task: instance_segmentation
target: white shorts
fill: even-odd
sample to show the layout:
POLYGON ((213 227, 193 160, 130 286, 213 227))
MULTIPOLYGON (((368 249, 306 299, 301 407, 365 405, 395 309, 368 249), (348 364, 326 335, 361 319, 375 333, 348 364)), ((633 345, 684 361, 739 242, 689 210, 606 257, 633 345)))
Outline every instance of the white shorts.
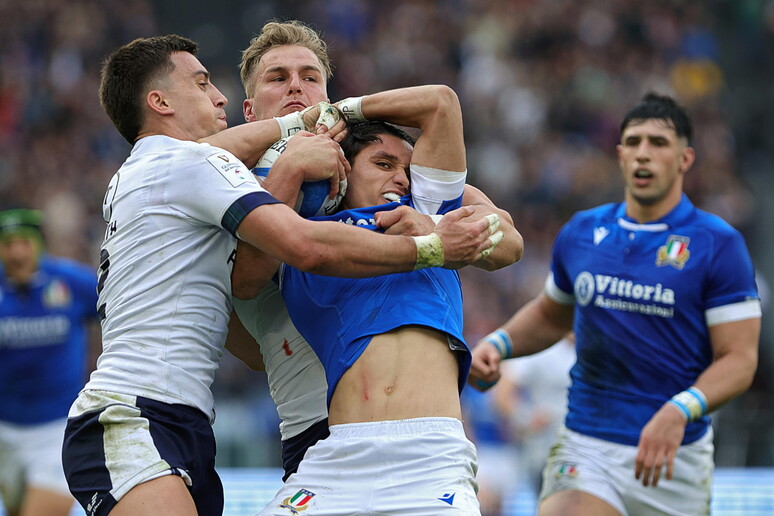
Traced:
POLYGON ((331 435, 309 448, 296 473, 291 476, 272 501, 259 515, 287 516, 302 513, 323 516, 362 514, 375 515, 438 516, 446 513, 462 516, 480 516, 475 477, 477 466, 475 447, 465 436, 461 421, 451 418, 418 418, 405 420, 335 425, 330 427, 331 435))
POLYGON ((614 507, 624 516, 630 515, 645 516, 652 515, 695 516, 710 514, 711 493, 714 462, 713 432, 711 428, 697 441, 680 447, 676 455, 672 480, 667 480, 662 474, 657 487, 644 487, 640 480, 635 479, 635 461, 638 447, 615 443, 587 436, 562 427, 559 433, 557 442, 550 452, 543 474, 543 486, 540 496, 541 500, 558 491, 568 489, 586 492, 603 500, 614 507))
POLYGON ((19 508, 26 488, 31 486, 52 491, 66 495, 71 495, 63 472, 62 461, 62 446, 66 419, 60 419, 51 422, 37 425, 19 425, 0 422, 0 492, 6 505, 11 508, 19 508))

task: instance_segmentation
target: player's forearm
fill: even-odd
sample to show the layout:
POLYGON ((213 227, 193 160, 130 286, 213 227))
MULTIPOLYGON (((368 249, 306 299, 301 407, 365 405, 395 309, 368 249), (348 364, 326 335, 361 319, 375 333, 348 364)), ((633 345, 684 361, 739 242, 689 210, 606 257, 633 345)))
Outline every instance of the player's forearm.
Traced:
POLYGON ((368 120, 383 120, 394 124, 421 129, 422 133, 414 149, 412 163, 433 168, 458 172, 464 171, 466 167, 461 108, 457 95, 451 88, 441 85, 426 85, 422 86, 397 89, 369 95, 362 98, 361 109, 363 117, 368 120))
POLYGON ((281 137, 279 125, 274 119, 268 119, 254 122, 250 122, 226 129, 209 137, 201 139, 198 143, 206 143, 227 150, 233 154, 247 166, 252 168, 268 148, 281 137))
POLYGON ((304 239, 304 255, 295 267, 308 272, 324 275, 359 278, 413 270, 417 259, 416 245, 411 237, 397 236, 388 236, 336 222, 308 222, 313 225, 304 239))
POLYGON ((524 356, 536 353, 546 349, 562 339, 572 328, 573 310, 571 306, 560 305, 550 300, 545 294, 541 294, 520 309, 500 328, 506 331, 512 342, 512 350, 510 357, 524 356))
POLYGON ((272 278, 277 270, 279 263, 276 259, 244 241, 238 241, 235 260, 231 275, 232 295, 238 299, 252 299, 257 296, 260 291, 272 278))

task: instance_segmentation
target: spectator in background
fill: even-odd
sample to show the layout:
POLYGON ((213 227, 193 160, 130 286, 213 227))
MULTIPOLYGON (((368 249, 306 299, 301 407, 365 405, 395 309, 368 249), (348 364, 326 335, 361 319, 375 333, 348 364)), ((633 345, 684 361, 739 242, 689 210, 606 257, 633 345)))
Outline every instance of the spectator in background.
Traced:
POLYGON ((61 450, 68 409, 85 383, 89 357, 89 338, 96 326, 97 281, 95 271, 78 263, 46 255, 42 233, 42 215, 37 210, 13 209, 0 212, 0 385, 0 490, 7 513, 12 516, 67 516, 75 502, 69 492, 62 468, 61 450))
POLYGON ((565 225, 555 240, 550 274, 544 292, 515 313, 508 322, 474 347, 471 379, 488 382, 498 379, 501 360, 546 350, 572 329, 576 337, 577 363, 572 367, 567 418, 545 467, 539 512, 542 516, 648 514, 692 515, 709 514, 713 468, 713 434, 708 414, 748 389, 756 372, 761 312, 753 266, 742 235, 722 219, 695 208, 683 191, 683 178, 695 161, 692 123, 685 110, 670 97, 649 93, 626 114, 621 125, 617 154, 625 185, 625 200, 580 212, 565 225))

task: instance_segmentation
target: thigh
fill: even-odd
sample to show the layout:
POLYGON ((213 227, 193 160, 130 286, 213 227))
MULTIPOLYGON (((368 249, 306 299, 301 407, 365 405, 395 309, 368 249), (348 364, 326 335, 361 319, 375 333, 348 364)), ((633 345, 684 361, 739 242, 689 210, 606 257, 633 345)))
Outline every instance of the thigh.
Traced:
MULTIPOLYGON (((98 516, 108 514, 121 499, 141 484, 172 475, 180 478, 163 481, 186 486, 187 496, 193 499, 200 514, 221 514, 223 505, 222 486, 214 468, 215 446, 211 427, 205 415, 192 407, 166 404, 147 399, 100 391, 86 391, 79 396, 68 420, 63 451, 64 470, 72 493, 88 513, 98 516)), ((147 491, 147 486, 133 493, 132 498, 147 491)))
POLYGON ((213 513, 199 513, 187 486, 181 477, 166 475, 137 485, 124 495, 111 511, 109 516, 155 516, 159 515, 170 516, 196 516, 200 514, 204 516, 213 513))
POLYGON ((634 469, 630 473, 624 472, 622 464, 626 460, 620 455, 623 450, 618 445, 579 434, 563 427, 558 434, 557 441, 550 451, 543 473, 543 481, 540 497, 540 516, 557 515, 627 515, 620 485, 623 475, 630 474, 633 479, 634 469))

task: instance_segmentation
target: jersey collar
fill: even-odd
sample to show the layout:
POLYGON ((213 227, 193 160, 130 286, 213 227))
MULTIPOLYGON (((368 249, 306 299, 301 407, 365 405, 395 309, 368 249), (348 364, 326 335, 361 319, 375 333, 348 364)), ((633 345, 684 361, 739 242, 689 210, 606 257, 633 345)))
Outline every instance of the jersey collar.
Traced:
POLYGON ((684 192, 680 201, 676 207, 659 220, 654 221, 643 224, 637 222, 630 217, 626 216, 626 202, 621 202, 616 212, 616 218, 620 226, 627 230, 656 232, 665 231, 673 227, 680 225, 694 210, 694 206, 684 192))

